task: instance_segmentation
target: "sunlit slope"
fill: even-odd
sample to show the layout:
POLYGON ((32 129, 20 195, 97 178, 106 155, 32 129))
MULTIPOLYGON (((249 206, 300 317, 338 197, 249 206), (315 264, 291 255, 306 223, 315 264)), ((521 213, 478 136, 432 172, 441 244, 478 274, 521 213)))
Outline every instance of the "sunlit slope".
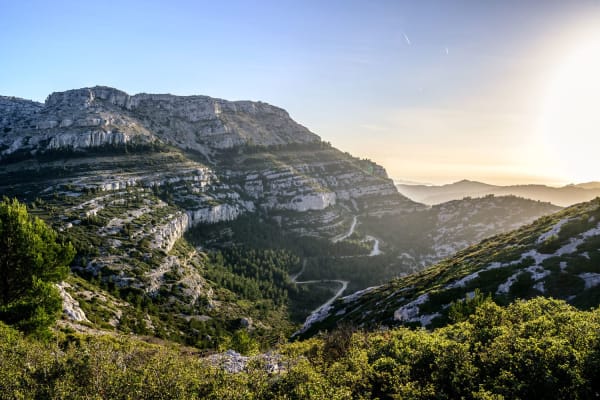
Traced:
POLYGON ((359 292, 335 302, 325 317, 306 329, 308 334, 334 327, 341 322, 365 327, 390 326, 403 324, 432 327, 446 323, 449 306, 455 301, 472 295, 476 289, 489 294, 499 303, 506 304, 518 298, 545 296, 563 299, 580 308, 596 307, 600 302, 600 199, 573 206, 550 216, 543 217, 531 224, 510 233, 498 235, 466 249, 426 270, 391 282, 382 286, 359 292))

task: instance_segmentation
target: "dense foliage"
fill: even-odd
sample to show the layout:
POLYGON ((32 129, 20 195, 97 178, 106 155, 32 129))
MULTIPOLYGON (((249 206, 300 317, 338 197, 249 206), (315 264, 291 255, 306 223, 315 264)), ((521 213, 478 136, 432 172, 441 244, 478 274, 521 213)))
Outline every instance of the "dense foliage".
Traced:
MULTIPOLYGON (((304 237, 284 232, 276 222, 262 219, 254 215, 244 215, 233 221, 201 226, 190 229, 185 236, 190 243, 199 246, 212 246, 206 272, 207 278, 239 295, 244 299, 261 302, 261 308, 285 305, 290 320, 295 323, 302 323, 307 315, 330 298, 340 288, 335 284, 326 282, 306 285, 296 285, 291 282, 289 276, 297 273, 302 269, 301 281, 317 279, 337 279, 334 274, 319 275, 317 271, 322 267, 324 272, 335 266, 340 266, 348 271, 351 263, 359 265, 361 271, 369 272, 366 263, 377 264, 377 258, 360 257, 361 262, 353 262, 352 258, 340 258, 340 256, 368 254, 369 248, 358 241, 344 241, 333 243, 329 240, 315 237, 304 237), (301 268, 301 260, 305 261, 305 269, 301 268)), ((376 274, 377 282, 381 283, 381 274, 376 274)))
POLYGON ((0 205, 0 319, 25 331, 40 331, 54 323, 62 308, 62 300, 53 284, 64 278, 68 272, 68 266, 74 255, 74 248, 69 244, 58 243, 56 233, 38 218, 29 216, 25 205, 14 199, 4 198, 0 205))
POLYGON ((275 306, 285 305, 287 298, 287 291, 290 285, 289 278, 289 271, 299 268, 299 258, 289 252, 282 250, 263 250, 238 247, 233 247, 211 253, 211 267, 208 273, 207 278, 238 294, 243 298, 251 300, 270 299, 275 306))
POLYGON ((0 324, 0 399, 30 398, 79 399, 184 399, 197 398, 220 399, 391 399, 395 398, 410 399, 585 399, 600 396, 600 310, 579 311, 560 301, 539 298, 528 301, 520 301, 503 309, 487 299, 466 320, 432 332, 402 328, 372 333, 353 332, 345 328, 327 336, 284 345, 278 348, 280 371, 268 372, 263 358, 256 358, 242 373, 229 373, 218 368, 218 364, 184 348, 150 344, 126 337, 64 335, 51 342, 40 343, 0 324))
POLYGON ((327 239, 309 236, 302 236, 288 232, 281 228, 275 220, 261 218, 256 215, 242 215, 234 221, 222 222, 206 226, 198 226, 189 230, 185 236, 192 243, 198 245, 212 245, 226 248, 232 244, 243 245, 250 248, 261 249, 284 249, 300 257, 305 258, 359 255, 366 255, 369 251, 369 245, 361 244, 355 241, 342 241, 334 243, 327 239))

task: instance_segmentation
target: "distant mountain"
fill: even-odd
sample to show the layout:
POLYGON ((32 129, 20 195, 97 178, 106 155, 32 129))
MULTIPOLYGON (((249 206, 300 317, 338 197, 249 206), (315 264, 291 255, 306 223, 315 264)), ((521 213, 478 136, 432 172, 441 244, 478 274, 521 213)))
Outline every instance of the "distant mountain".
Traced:
POLYGON ((600 199, 576 205, 549 216, 543 217, 531 224, 509 233, 495 236, 457 253, 452 257, 420 272, 398 279, 386 284, 361 291, 340 299, 316 316, 305 330, 306 335, 344 323, 367 327, 406 325, 433 327, 445 324, 448 318, 448 309, 452 303, 473 295, 476 288, 485 294, 490 294, 499 304, 507 304, 519 298, 530 298, 541 295, 562 299, 582 309, 598 306, 600 302, 600 199))
POLYGON ((464 180, 442 186, 429 185, 395 184, 400 193, 415 201, 430 205, 438 204, 452 200, 461 199, 465 197, 480 197, 492 194, 497 196, 512 195, 552 203, 556 205, 565 207, 578 203, 592 200, 600 195, 600 182, 592 182, 560 187, 554 187, 543 185, 521 185, 499 186, 473 181, 464 180))
POLYGON ((593 182, 589 182, 572 185, 573 186, 585 189, 600 189, 600 182, 592 181, 593 182))

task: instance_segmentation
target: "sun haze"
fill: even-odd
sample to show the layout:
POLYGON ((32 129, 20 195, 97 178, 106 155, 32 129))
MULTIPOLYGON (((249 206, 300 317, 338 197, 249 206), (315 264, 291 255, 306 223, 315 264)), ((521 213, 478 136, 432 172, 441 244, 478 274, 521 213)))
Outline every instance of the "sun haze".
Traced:
POLYGON ((551 184, 600 180, 600 169, 594 151, 598 146, 600 77, 600 4, 594 1, 410 2, 384 1, 380 2, 312 1, 291 3, 275 1, 249 2, 235 0, 223 3, 133 1, 123 2, 87 2, 63 1, 1 2, 3 33, 1 38, 0 93, 42 101, 49 92, 99 84, 117 87, 133 94, 139 92, 201 94, 230 99, 261 100, 285 108, 299 122, 343 150, 382 164, 392 178, 441 184, 466 178, 500 184, 537 182, 551 184))

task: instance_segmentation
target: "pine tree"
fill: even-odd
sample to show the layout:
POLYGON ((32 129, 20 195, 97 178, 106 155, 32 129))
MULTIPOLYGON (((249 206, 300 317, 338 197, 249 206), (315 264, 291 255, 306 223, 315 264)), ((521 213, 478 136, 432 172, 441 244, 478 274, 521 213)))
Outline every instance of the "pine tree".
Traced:
POLYGON ((5 198, 0 203, 0 320, 13 325, 26 332, 41 331, 51 325, 60 314, 62 303, 57 289, 53 284, 63 279, 68 274, 68 267, 76 252, 70 243, 65 244, 57 242, 57 234, 40 219, 29 215, 25 205, 14 199, 5 198))

